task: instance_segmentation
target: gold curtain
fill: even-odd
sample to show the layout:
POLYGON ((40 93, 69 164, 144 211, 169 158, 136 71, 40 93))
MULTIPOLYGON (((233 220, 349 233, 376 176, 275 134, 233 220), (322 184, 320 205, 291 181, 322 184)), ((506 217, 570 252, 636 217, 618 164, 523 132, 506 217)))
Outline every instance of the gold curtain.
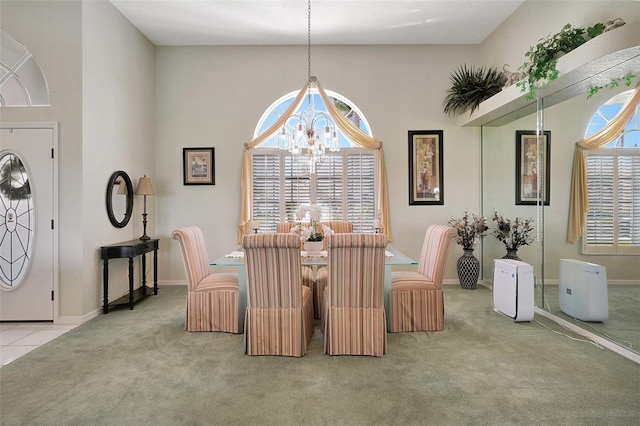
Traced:
POLYGON ((640 98, 640 84, 638 84, 631 96, 625 103, 620 112, 603 128, 591 136, 576 143, 574 153, 570 200, 569 218, 568 222, 567 241, 572 244, 581 237, 583 228, 586 220, 586 213, 588 209, 586 167, 586 163, 584 151, 599 148, 614 140, 617 136, 621 134, 624 128, 636 111, 640 98))
POLYGON ((267 129, 245 145, 242 164, 241 185, 241 197, 240 214, 238 226, 238 241, 242 241, 242 236, 248 232, 247 227, 251 219, 250 215, 251 195, 249 191, 251 184, 251 157, 249 151, 272 135, 283 126, 286 119, 296 111, 310 87, 317 87, 320 96, 329 114, 337 126, 349 139, 362 148, 378 150, 378 157, 376 173, 379 183, 376 196, 377 203, 376 209, 382 228, 381 232, 391 241, 390 223, 388 211, 388 201, 386 175, 384 163, 384 159, 381 142, 364 133, 339 112, 315 77, 311 77, 310 81, 303 86, 288 109, 267 129))

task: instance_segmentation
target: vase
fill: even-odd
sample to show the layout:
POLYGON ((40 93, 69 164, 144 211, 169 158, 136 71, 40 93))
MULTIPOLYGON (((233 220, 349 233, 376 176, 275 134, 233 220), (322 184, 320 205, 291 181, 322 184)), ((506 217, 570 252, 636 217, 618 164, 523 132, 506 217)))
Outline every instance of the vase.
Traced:
POLYGON ((507 253, 504 257, 503 255, 503 259, 508 259, 520 261, 522 260, 517 256, 517 249, 507 249, 507 253))
POLYGON ((304 247, 307 253, 307 255, 320 255, 323 247, 323 242, 321 241, 305 241, 304 243, 304 247))
POLYGON ((473 254, 473 249, 464 249, 464 254, 457 260, 457 271, 460 284, 463 289, 475 290, 477 285, 480 270, 479 261, 473 254))

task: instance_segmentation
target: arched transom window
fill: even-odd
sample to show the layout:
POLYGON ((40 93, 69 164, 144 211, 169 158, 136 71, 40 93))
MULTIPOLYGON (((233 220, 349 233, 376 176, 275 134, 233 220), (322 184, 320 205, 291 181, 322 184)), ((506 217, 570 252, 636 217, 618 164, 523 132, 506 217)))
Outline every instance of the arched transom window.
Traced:
MULTIPOLYGON (((322 221, 345 220, 353 223, 354 232, 373 232, 372 224, 376 214, 375 207, 377 150, 365 149, 354 144, 342 133, 338 132, 340 150, 336 152, 326 152, 325 159, 316 165, 315 173, 310 173, 306 157, 292 154, 287 150, 279 149, 277 133, 251 150, 252 175, 251 202, 251 214, 253 219, 260 222, 262 232, 275 232, 277 222, 294 221, 298 206, 306 204, 316 204, 322 207, 322 221)), ((326 91, 330 99, 340 112, 365 134, 372 136, 369 125, 361 111, 349 100, 337 93, 326 91)), ((297 92, 292 92, 275 101, 265 112, 256 127, 255 135, 259 135, 273 124, 293 102, 297 92)), ((298 112, 307 110, 311 102, 315 111, 327 111, 317 91, 312 88, 299 107, 298 112)))
MULTIPOLYGON (((634 113, 621 134, 602 148, 585 151, 587 182, 588 207, 585 228, 583 232, 583 252, 593 254, 640 254, 640 106, 636 105, 634 113)), ((591 119, 584 137, 586 138, 603 128, 617 115, 633 91, 627 91, 612 98, 600 107, 591 119)))

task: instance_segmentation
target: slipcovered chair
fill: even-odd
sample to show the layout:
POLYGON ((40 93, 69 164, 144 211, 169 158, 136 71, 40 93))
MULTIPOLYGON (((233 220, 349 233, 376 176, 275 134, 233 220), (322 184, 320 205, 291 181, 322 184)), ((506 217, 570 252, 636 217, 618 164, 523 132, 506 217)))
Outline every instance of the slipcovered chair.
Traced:
POLYGON ((383 356, 386 351, 386 319, 384 307, 384 284, 385 250, 387 243, 387 235, 381 234, 348 233, 327 236, 328 260, 328 278, 324 296, 323 328, 324 332, 324 352, 331 355, 341 354, 383 356))
POLYGON ((250 355, 279 355, 300 357, 306 354, 309 342, 314 331, 312 293, 310 289, 302 284, 300 248, 300 238, 293 234, 274 233, 276 234, 254 234, 244 235, 242 243, 245 253, 245 260, 247 276, 247 306, 245 318, 245 352, 250 355))
POLYGON ((238 273, 210 273, 209 261, 202 231, 198 227, 190 226, 174 230, 171 235, 173 239, 178 241, 180 247, 187 280, 187 301, 186 330, 191 331, 217 331, 239 333, 238 308, 238 273))
MULTIPOLYGON (((314 284, 315 286, 314 272, 312 267, 307 265, 302 265, 302 284, 310 288, 314 295, 314 284)), ((278 222, 276 225, 276 233, 290 233, 292 228, 297 224, 294 222, 278 222)), ((302 249, 303 242, 299 240, 299 243, 302 249)))
MULTIPOLYGON (((316 273, 316 277, 314 287, 314 306, 315 318, 320 319, 323 311, 323 298, 324 290, 327 285, 327 281, 328 271, 326 266, 318 266, 316 273)), ((349 233, 353 233, 353 223, 346 221, 328 221, 326 222, 322 222, 321 225, 326 225, 336 234, 349 233)), ((327 250, 327 238, 323 239, 324 245, 324 250, 327 250)))
POLYGON ((421 331, 441 331, 444 327, 444 300, 442 288, 444 273, 451 242, 457 236, 457 232, 453 227, 442 225, 432 225, 427 228, 424 240, 417 272, 411 271, 395 271, 391 273, 390 332, 421 331))

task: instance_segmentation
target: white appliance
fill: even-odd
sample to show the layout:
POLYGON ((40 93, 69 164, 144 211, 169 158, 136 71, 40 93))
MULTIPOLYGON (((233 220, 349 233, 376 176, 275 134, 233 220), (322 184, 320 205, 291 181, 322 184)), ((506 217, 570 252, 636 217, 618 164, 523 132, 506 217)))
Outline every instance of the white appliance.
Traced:
POLYGON ((571 259, 560 259, 559 288, 559 299, 560 309, 566 314, 579 320, 596 322, 608 320, 608 300, 606 270, 603 266, 597 264, 571 259))
POLYGON ((531 321, 534 317, 534 284, 533 267, 525 262, 505 259, 494 259, 493 284, 493 301, 494 309, 510 317, 516 322, 520 322, 531 321))

